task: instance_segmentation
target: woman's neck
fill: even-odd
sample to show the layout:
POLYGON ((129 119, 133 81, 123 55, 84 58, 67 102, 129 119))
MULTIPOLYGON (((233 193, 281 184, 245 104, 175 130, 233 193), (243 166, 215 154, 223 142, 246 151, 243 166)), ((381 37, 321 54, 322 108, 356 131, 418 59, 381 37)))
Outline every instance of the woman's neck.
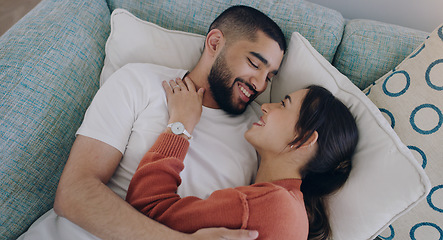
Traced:
POLYGON ((264 157, 262 157, 260 165, 257 174, 256 178, 255 183, 267 182, 271 182, 284 179, 290 179, 292 178, 301 179, 300 169, 298 165, 292 160, 279 157, 274 157, 276 158, 271 159, 264 157))

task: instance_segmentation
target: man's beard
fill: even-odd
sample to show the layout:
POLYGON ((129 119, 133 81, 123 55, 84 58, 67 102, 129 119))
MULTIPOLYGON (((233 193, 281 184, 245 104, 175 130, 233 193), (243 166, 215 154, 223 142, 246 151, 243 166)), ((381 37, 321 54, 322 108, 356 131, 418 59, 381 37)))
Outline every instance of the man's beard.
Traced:
POLYGON ((216 102, 220 108, 230 114, 237 115, 241 114, 245 111, 247 106, 254 98, 257 93, 250 84, 246 82, 240 78, 236 78, 233 82, 231 86, 229 84, 233 74, 231 72, 228 68, 227 65, 224 53, 222 52, 217 58, 214 63, 208 76, 208 80, 211 92, 216 102), (234 94, 234 88, 237 82, 241 82, 245 84, 254 91, 248 103, 242 105, 235 103, 233 98, 234 94))

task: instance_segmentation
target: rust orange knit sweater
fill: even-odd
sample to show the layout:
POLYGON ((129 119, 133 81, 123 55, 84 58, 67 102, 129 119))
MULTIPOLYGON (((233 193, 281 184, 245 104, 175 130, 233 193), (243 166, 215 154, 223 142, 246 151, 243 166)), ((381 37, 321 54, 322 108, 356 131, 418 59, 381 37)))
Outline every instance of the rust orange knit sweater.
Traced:
POLYGON ((302 195, 300 191, 301 179, 286 179, 268 183, 258 183, 253 185, 215 191, 205 200, 194 197, 181 198, 176 194, 177 188, 181 183, 180 173, 184 167, 183 163, 189 144, 188 140, 173 134, 163 133, 143 158, 130 183, 126 199, 134 207, 146 215, 176 230, 189 233, 194 232, 201 228, 214 227, 225 227, 233 229, 251 229, 259 231, 259 239, 270 239, 287 240, 307 239, 308 233, 308 220, 302 195))

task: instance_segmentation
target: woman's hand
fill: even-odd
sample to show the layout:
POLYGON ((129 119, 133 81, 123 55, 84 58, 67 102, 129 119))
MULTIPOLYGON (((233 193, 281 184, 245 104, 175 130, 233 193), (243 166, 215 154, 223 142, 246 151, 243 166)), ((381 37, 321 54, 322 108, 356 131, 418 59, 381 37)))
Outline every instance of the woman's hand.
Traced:
POLYGON ((168 104, 169 118, 170 116, 168 123, 179 122, 183 123, 187 131, 191 134, 195 126, 199 121, 201 116, 202 110, 202 101, 204 92, 204 88, 201 88, 196 91, 195 86, 191 79, 186 76, 183 82, 179 77, 175 80, 170 80, 169 84, 164 80, 162 84, 166 94, 168 104))

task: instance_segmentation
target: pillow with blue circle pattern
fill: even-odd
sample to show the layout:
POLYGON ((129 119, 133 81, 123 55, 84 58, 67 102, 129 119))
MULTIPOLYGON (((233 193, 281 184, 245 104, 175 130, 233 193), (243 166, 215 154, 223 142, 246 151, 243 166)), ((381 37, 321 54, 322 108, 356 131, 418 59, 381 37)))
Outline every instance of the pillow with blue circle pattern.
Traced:
POLYGON ((379 237, 384 240, 399 239, 423 240, 428 239, 443 239, 443 126, 443 25, 432 32, 427 39, 400 64, 394 69, 378 80, 365 91, 368 96, 382 112, 400 138, 408 147, 424 169, 430 179, 432 186, 431 190, 426 199, 419 204, 409 212, 398 219, 385 230, 379 237))

